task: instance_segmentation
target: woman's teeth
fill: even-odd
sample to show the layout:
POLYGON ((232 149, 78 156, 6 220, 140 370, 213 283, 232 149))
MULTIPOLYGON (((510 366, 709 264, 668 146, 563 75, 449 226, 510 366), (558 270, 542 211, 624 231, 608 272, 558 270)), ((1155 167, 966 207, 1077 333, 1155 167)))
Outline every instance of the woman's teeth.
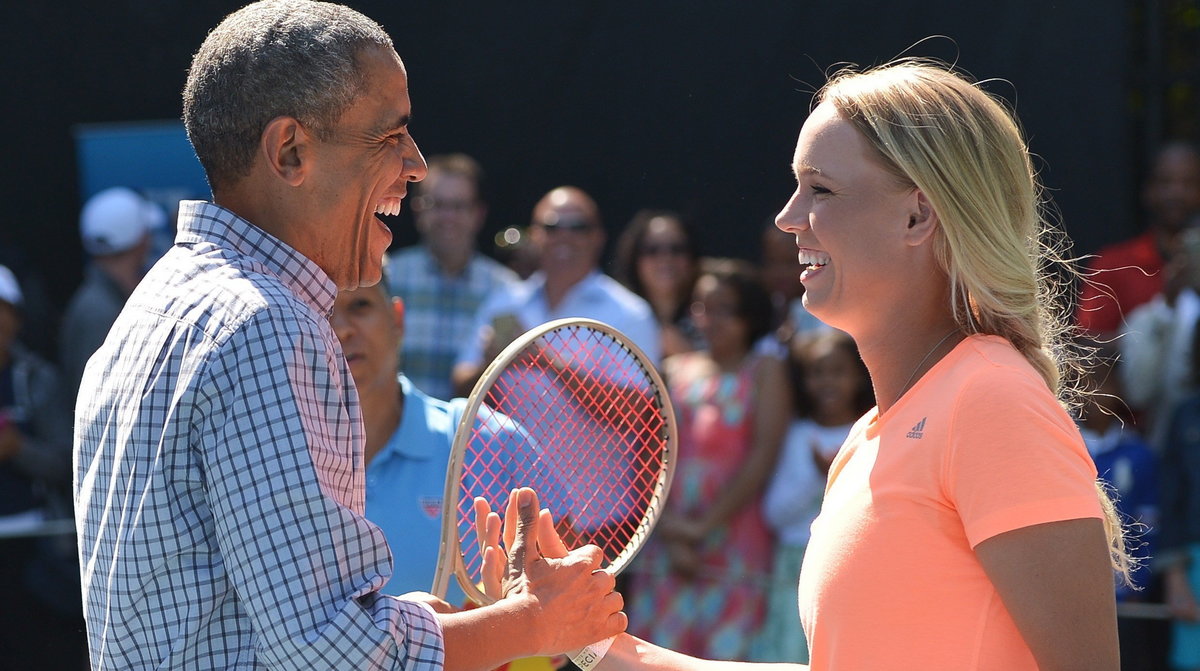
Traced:
POLYGON ((801 249, 798 254, 799 264, 804 267, 817 268, 826 265, 829 261, 829 257, 827 254, 813 250, 801 249))

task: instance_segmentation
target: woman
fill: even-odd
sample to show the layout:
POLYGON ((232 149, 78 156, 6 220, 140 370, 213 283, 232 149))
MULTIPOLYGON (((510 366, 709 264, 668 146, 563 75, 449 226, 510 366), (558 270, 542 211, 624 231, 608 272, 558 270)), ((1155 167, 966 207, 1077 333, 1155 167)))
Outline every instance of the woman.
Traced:
POLYGON ((790 418, 790 398, 785 363, 778 358, 755 353, 752 346, 771 328, 771 303, 766 289, 748 264, 727 259, 706 259, 697 281, 692 311, 708 347, 668 358, 664 366, 671 397, 679 418, 679 454, 670 496, 653 538, 633 566, 629 605, 630 631, 687 654, 720 659, 746 659, 766 612, 766 583, 770 576, 771 538, 761 512, 761 494, 768 482, 790 418))
POLYGON ((618 239, 614 267, 614 276, 629 289, 650 303, 661 331, 663 357, 703 348, 703 338, 691 317, 689 308, 698 266, 698 255, 690 230, 680 215, 668 210, 643 209, 636 213, 618 239))
MULTIPOLYGON (((871 375, 877 406, 858 422, 831 466, 823 508, 812 529, 799 584, 800 610, 814 669, 1118 669, 1113 570, 1129 572, 1123 540, 1110 503, 1095 487, 1096 474, 1077 430, 1058 400, 1069 396, 1062 307, 1045 264, 1058 260, 1046 243, 1050 228, 1041 216, 1040 190, 1015 121, 996 100, 940 65, 908 60, 860 73, 841 72, 822 89, 799 137, 793 161, 798 188, 776 220, 779 227, 797 238, 807 308, 821 320, 853 335, 871 375)), ((712 669, 716 666, 621 635, 600 666, 605 669, 712 669)))

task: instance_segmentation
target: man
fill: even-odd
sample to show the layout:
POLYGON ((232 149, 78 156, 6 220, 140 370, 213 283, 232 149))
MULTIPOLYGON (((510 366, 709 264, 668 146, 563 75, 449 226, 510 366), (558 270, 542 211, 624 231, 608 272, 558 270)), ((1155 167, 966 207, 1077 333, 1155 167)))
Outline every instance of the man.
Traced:
POLYGON ((576 187, 564 186, 551 190, 535 206, 530 231, 531 239, 539 253, 540 270, 518 286, 490 294, 477 313, 471 337, 460 351, 454 370, 455 388, 460 395, 467 395, 487 364, 508 344, 526 330, 552 320, 567 317, 585 317, 608 323, 626 334, 656 363, 660 357, 661 348, 658 325, 647 302, 599 271, 598 263, 606 240, 597 205, 588 194, 576 187))
POLYGON ((476 238, 486 218, 487 209, 480 192, 481 168, 475 160, 463 154, 434 156, 429 160, 427 177, 420 183, 413 205, 416 226, 421 236, 421 244, 398 251, 389 263, 388 274, 391 292, 402 299, 406 307, 407 329, 401 360, 406 374, 418 388, 436 398, 452 398, 451 372, 459 349, 470 332, 475 313, 489 291, 516 283, 516 273, 476 251, 476 238))
MULTIPOLYGON (((432 596, 419 603, 379 594, 391 571, 391 554, 380 530, 364 519, 363 424, 353 381, 327 317, 338 290, 378 283, 391 233, 375 213, 397 213, 409 184, 425 176, 425 163, 408 130, 411 111, 406 70, 381 26, 344 6, 301 0, 274 0, 252 4, 230 15, 210 33, 195 55, 184 91, 184 123, 213 191, 213 202, 182 202, 175 246, 149 271, 85 371, 76 416, 76 498, 85 610, 94 669, 490 669, 514 657, 573 649, 621 630, 626 622, 611 578, 598 571, 599 548, 584 548, 560 562, 544 560, 533 545, 511 565, 505 600, 471 612, 434 614, 432 596)), ((536 518, 536 499, 525 489, 519 496, 528 535, 536 518)))
POLYGON ((60 334, 60 364, 63 370, 64 388, 72 404, 88 359, 100 346, 125 303, 143 275, 153 229, 166 225, 166 216, 162 209, 132 190, 124 187, 113 187, 96 193, 85 203, 80 216, 80 233, 84 249, 91 258, 83 282, 72 297, 64 314, 60 334))
POLYGON ((1086 333, 1106 339, 1120 331, 1124 320, 1134 309, 1148 302, 1164 290, 1164 259, 1175 246, 1178 233, 1183 230, 1191 217, 1200 211, 1200 152, 1192 145, 1182 142, 1171 142, 1164 145, 1155 156, 1141 194, 1146 220, 1144 233, 1101 249, 1088 264, 1088 282, 1083 283, 1076 319, 1086 333))

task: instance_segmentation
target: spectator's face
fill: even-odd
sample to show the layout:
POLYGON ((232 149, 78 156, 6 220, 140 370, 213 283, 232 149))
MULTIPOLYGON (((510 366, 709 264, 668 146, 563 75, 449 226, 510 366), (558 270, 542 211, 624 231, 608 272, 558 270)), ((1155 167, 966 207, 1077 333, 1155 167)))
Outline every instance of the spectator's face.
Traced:
POLYGON ((21 324, 21 317, 17 308, 5 301, 0 300, 0 359, 6 359, 10 351, 12 345, 16 340, 21 324))
POLYGON ((651 297, 667 297, 674 301, 686 300, 692 289, 689 285, 693 274, 693 263, 685 235, 679 222, 669 217, 657 217, 649 222, 644 236, 639 245, 637 269, 642 285, 651 297))
POLYGON ((698 279, 691 310, 693 318, 698 328, 703 335, 710 351, 715 358, 726 356, 741 357, 748 348, 748 326, 739 313, 740 309, 738 297, 735 291, 711 275, 704 275, 698 279))
POLYGON ((541 267, 549 276, 559 273, 570 275, 577 274, 581 268, 591 269, 597 266, 604 243, 604 233, 595 213, 580 200, 569 194, 540 206, 531 227, 531 239, 539 251, 541 267))
POLYGON ((1153 224, 1172 232, 1182 229, 1190 217, 1200 211, 1200 156, 1183 147, 1173 147, 1165 150, 1158 156, 1143 192, 1143 199, 1153 224))
POLYGON ((312 142, 311 173, 317 211, 311 219, 325 222, 318 230, 306 231, 305 252, 327 273, 341 290, 376 284, 381 277, 383 256, 392 240, 391 230, 377 217, 378 213, 397 214, 409 183, 423 179, 426 172, 425 162, 407 127, 411 111, 406 72, 398 56, 389 49, 371 48, 359 55, 366 83, 364 92, 342 115, 329 138, 312 142))
POLYGON ((436 258, 458 257, 468 254, 474 250, 476 236, 484 221, 486 210, 479 198, 476 186, 469 178, 459 174, 432 172, 422 184, 420 200, 414 204, 416 226, 436 258))
POLYGON ((403 306, 399 300, 390 298, 380 286, 343 291, 338 294, 330 321, 340 342, 358 391, 363 397, 382 389, 392 389, 398 369, 398 352, 403 336, 403 306))

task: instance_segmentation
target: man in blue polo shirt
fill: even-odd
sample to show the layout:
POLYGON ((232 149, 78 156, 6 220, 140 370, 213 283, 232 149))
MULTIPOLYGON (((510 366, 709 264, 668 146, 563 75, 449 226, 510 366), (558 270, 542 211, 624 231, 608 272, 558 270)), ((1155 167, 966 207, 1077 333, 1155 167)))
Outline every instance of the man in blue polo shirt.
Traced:
MULTIPOLYGON (((396 369, 404 333, 404 303, 388 294, 386 279, 375 286, 340 292, 330 319, 350 368, 361 403, 366 436, 366 518, 381 528, 393 553, 393 575, 380 592, 394 595, 431 590, 439 550, 445 476, 454 435, 468 401, 462 397, 445 401, 428 396, 396 369)), ((529 440, 518 426, 493 416, 484 427, 508 442, 529 440)), ((544 656, 513 661, 509 669, 521 671, 551 671, 559 664, 544 656)), ((445 599, 454 606, 466 605, 466 596, 453 579, 445 599)), ((521 484, 497 482, 493 500, 502 500, 501 493, 521 484)), ((547 492, 543 504, 553 499, 554 492, 547 492)))

